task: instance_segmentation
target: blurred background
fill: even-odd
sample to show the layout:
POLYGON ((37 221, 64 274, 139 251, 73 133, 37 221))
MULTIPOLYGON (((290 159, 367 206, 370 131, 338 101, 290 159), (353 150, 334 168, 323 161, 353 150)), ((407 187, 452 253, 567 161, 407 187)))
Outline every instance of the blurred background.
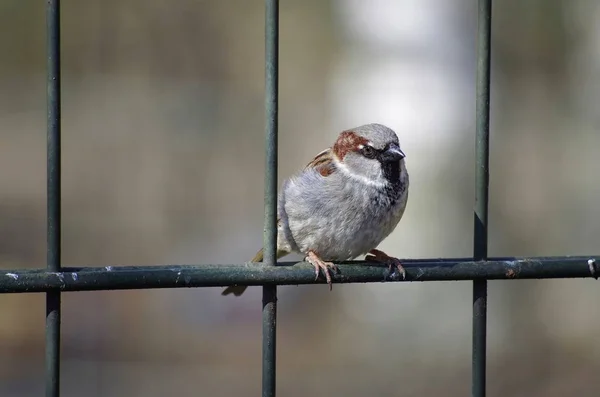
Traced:
MULTIPOLYGON (((264 142, 264 2, 256 0, 83 0, 62 2, 63 265, 237 263, 249 260, 262 242, 264 142)), ((280 77, 280 180, 304 165, 319 151, 330 145, 340 131, 373 121, 389 125, 399 134, 411 177, 410 200, 403 220, 381 248, 401 258, 463 257, 472 255, 474 177, 476 0, 286 0, 281 2, 280 77)), ((490 256, 532 256, 598 253, 600 225, 598 172, 600 73, 600 3, 586 0, 506 0, 494 2, 493 15, 490 226, 490 256)), ((470 393, 471 337, 471 282, 432 282, 360 285, 281 287, 278 323, 278 393, 283 396, 464 396, 470 393)), ((242 298, 220 297, 220 288, 200 289, 63 293, 62 384, 63 396, 254 396, 260 393, 261 353, 261 291, 253 286, 242 298)), ((488 349, 489 396, 597 396, 600 361, 598 283, 591 280, 489 282, 488 349)), ((0 267, 7 269, 45 266, 46 118, 45 81, 45 2, 2 0, 0 10, 0 156, 0 267)), ((0 296, 0 396, 38 396, 44 389, 44 297, 41 293, 0 296)))

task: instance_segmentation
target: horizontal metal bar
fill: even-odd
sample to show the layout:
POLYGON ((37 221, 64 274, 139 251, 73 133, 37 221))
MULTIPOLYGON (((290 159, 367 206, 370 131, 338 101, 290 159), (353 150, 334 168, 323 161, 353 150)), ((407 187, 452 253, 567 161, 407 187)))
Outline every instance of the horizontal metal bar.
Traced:
MULTIPOLYGON (((325 283, 321 277, 315 282, 314 267, 304 262, 279 262, 277 266, 268 266, 258 263, 250 263, 235 265, 189 265, 105 267, 63 267, 61 272, 50 272, 45 269, 25 270, 5 270, 0 273, 0 293, 42 292, 55 290, 74 291, 141 289, 193 287, 210 287, 234 285, 288 285, 325 283)), ((487 261, 476 262, 471 259, 426 259, 401 261, 406 270, 406 281, 424 281, 524 279, 575 278, 598 277, 596 260, 599 256, 518 258, 493 258, 487 261)), ((396 273, 389 278, 387 267, 361 261, 340 263, 340 273, 333 277, 334 283, 355 283, 401 281, 396 273)))

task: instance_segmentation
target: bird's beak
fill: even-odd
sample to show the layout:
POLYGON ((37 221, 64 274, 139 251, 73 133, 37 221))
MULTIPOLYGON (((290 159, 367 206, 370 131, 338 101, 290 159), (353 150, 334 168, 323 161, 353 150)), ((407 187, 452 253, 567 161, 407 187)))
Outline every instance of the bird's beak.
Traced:
POLYGON ((392 144, 382 154, 382 160, 386 162, 392 162, 399 161, 406 157, 404 153, 399 147, 398 145, 394 144, 392 144))

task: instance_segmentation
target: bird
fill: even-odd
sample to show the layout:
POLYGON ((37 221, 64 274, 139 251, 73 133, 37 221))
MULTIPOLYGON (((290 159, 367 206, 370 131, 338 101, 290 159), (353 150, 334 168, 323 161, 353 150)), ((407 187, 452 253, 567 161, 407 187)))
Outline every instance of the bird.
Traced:
MULTIPOLYGON (((367 261, 388 264, 390 273, 397 270, 405 279, 406 273, 400 261, 375 248, 396 228, 404 213, 408 199, 409 177, 405 162, 405 154, 401 148, 397 134, 389 127, 375 122, 342 131, 332 146, 320 152, 301 170, 284 181, 277 199, 277 259, 294 252, 304 255, 306 261, 315 267, 315 281, 322 272, 328 285, 332 289, 331 273, 340 271, 333 261, 346 261, 364 255, 367 261)), ((248 286, 231 285, 222 291, 222 295, 240 296, 248 286)), ((250 262, 262 262, 264 249, 260 249, 250 262)))

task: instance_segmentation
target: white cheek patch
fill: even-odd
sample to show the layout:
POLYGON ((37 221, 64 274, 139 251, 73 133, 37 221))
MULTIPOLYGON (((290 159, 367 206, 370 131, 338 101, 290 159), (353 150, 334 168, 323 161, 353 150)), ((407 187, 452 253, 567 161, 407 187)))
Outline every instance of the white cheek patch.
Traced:
POLYGON ((346 165, 338 160, 338 159, 334 157, 333 160, 336 166, 341 172, 349 177, 358 181, 366 185, 382 188, 387 185, 387 181, 376 180, 372 180, 362 175, 356 174, 350 171, 346 165))

